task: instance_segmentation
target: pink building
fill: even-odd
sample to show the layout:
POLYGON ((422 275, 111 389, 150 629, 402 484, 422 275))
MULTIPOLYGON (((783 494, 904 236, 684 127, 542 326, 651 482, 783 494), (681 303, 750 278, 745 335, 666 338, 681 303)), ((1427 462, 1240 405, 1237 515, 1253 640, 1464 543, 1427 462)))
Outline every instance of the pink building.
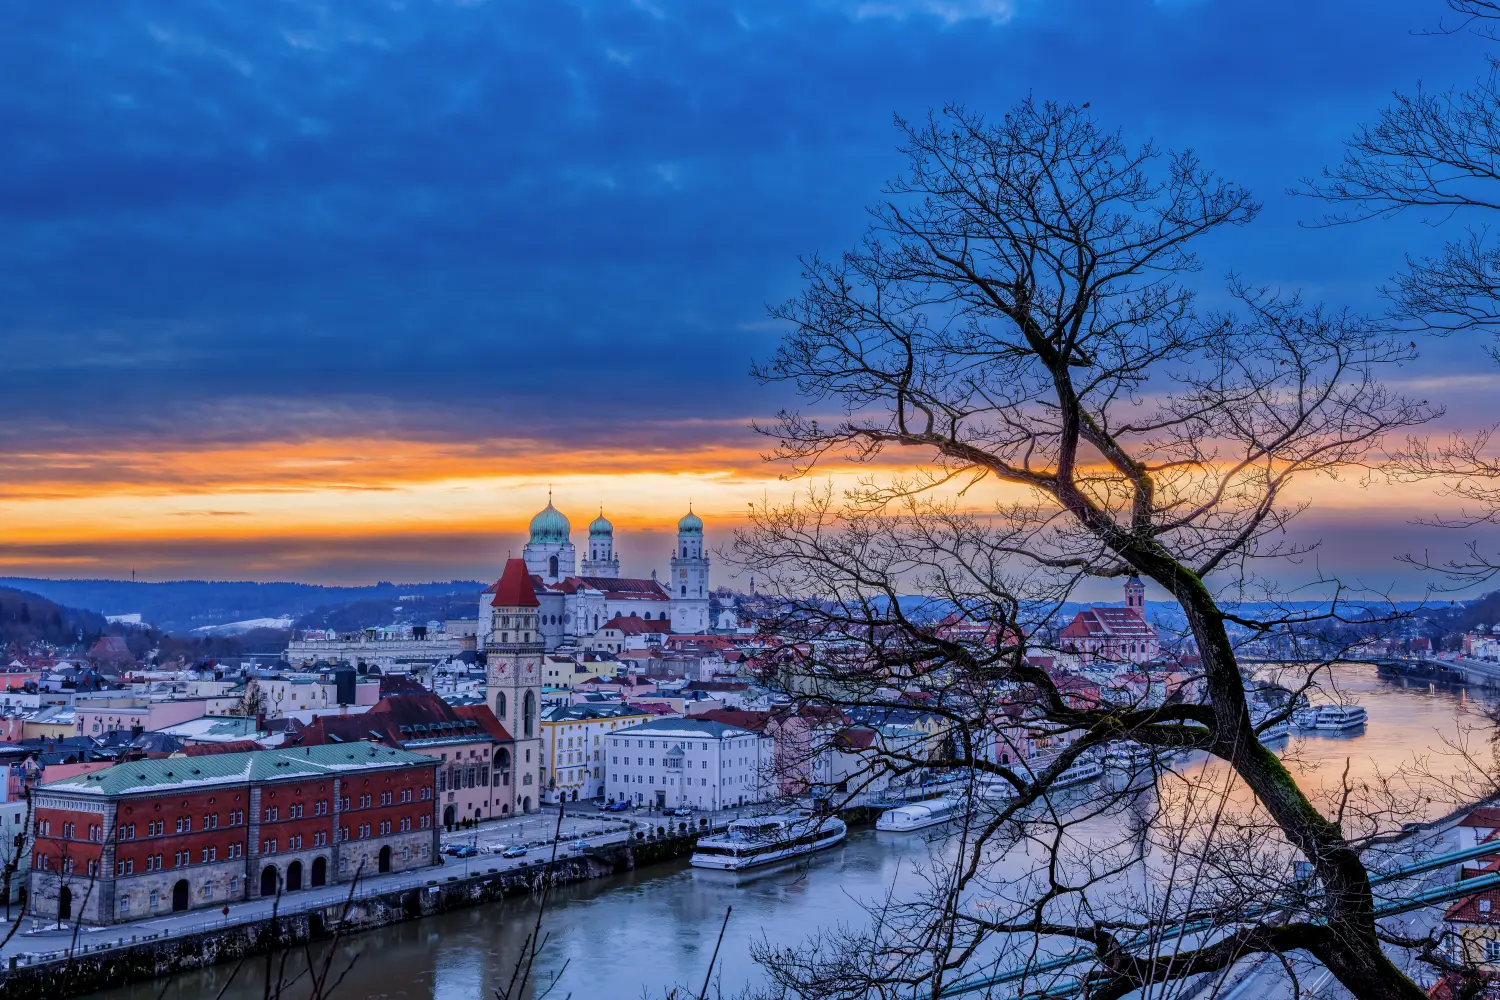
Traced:
POLYGON ((78 735, 97 737, 116 730, 129 731, 138 728, 144 732, 154 731, 202 717, 207 714, 209 701, 205 699, 150 701, 144 698, 122 698, 92 699, 75 703, 75 730, 78 735))

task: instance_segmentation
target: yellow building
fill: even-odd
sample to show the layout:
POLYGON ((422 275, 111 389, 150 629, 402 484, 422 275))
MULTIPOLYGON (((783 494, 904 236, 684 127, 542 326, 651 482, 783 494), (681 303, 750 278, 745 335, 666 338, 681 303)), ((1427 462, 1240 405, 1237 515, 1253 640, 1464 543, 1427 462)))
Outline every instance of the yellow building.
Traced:
POLYGON ((604 791, 603 736, 616 730, 630 727, 652 720, 655 716, 628 705, 555 705, 544 710, 541 720, 543 775, 543 802, 588 800, 602 796, 604 791))

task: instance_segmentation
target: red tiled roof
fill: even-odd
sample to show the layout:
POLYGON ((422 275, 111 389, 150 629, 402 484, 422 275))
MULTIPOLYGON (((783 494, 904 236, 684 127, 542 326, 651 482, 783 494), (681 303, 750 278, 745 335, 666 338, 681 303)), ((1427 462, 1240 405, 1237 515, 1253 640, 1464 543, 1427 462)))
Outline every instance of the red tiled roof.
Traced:
POLYGON ((453 706, 453 712, 459 719, 472 719, 494 739, 500 741, 510 741, 512 737, 487 705, 481 704, 453 706))
POLYGON ((658 634, 669 634, 672 630, 669 622, 665 620, 649 620, 634 616, 619 615, 604 624, 602 628, 609 628, 616 629, 627 635, 658 634))
POLYGON ((752 731, 763 732, 771 718, 770 712, 749 711, 725 708, 692 714, 690 718, 718 722, 752 731))
POLYGON ((1445 921, 1466 923, 1489 924, 1500 923, 1500 889, 1490 889, 1461 899, 1453 903, 1444 914, 1445 921))
POLYGON ((1059 634, 1061 638, 1083 639, 1088 638, 1136 638, 1153 639, 1157 637, 1155 629, 1144 618, 1136 608, 1096 607, 1077 612, 1071 623, 1059 634))
POLYGON ((1468 827, 1476 827, 1490 829, 1500 829, 1500 807, 1479 807, 1470 812, 1458 825, 1468 827))
POLYGON ((857 727, 843 730, 838 734, 837 741, 838 745, 856 749, 867 749, 874 744, 877 733, 869 728, 857 727))
POLYGON ((593 577, 568 577, 549 587, 553 591, 571 595, 582 589, 590 589, 603 592, 607 598, 619 600, 669 601, 670 597, 658 581, 649 579, 593 577))
POLYGON ((232 740, 223 743, 184 745, 176 754, 180 756, 189 757, 204 756, 225 753, 235 753, 257 751, 266 748, 254 740, 232 740))
POLYGON ((519 558, 511 558, 507 562, 500 578, 495 585, 495 596, 491 604, 495 607, 538 607, 539 603, 533 585, 531 576, 527 571, 524 560, 519 558))

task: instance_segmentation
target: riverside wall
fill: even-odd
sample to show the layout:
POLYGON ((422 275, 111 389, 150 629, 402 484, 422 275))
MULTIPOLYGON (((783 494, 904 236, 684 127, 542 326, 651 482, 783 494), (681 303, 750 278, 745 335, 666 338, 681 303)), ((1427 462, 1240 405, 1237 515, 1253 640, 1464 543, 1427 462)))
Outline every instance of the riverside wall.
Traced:
MULTIPOLYGON (((495 873, 445 877, 442 867, 431 868, 432 878, 425 886, 366 895, 262 921, 94 950, 80 937, 78 950, 44 961, 0 969, 0 995, 7 1000, 59 1000, 331 939, 336 935, 347 935, 539 891, 549 878, 553 886, 571 885, 685 857, 692 851, 696 835, 654 837, 602 847, 581 856, 495 873)), ((862 807, 841 814, 852 824, 873 823, 875 811, 862 807)))

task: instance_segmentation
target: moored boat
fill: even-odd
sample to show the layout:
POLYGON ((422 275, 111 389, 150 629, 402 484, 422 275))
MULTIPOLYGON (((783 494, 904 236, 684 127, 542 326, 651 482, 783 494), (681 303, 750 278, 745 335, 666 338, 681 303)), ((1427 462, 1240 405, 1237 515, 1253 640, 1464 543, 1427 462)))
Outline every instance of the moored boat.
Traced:
POLYGON ((908 832, 942 824, 965 814, 966 810, 963 800, 947 797, 940 797, 922 802, 912 803, 887 810, 878 817, 876 824, 876 830, 892 832, 908 832))
POLYGON ((1367 720, 1366 710, 1358 705, 1323 704, 1299 709, 1293 714, 1293 721, 1301 730, 1338 731, 1356 728, 1365 724, 1367 720))
POLYGON ((724 833, 699 839, 690 858, 690 865, 702 868, 737 871, 772 863, 835 846, 846 838, 847 824, 835 817, 819 818, 807 809, 787 812, 733 821, 724 833))

